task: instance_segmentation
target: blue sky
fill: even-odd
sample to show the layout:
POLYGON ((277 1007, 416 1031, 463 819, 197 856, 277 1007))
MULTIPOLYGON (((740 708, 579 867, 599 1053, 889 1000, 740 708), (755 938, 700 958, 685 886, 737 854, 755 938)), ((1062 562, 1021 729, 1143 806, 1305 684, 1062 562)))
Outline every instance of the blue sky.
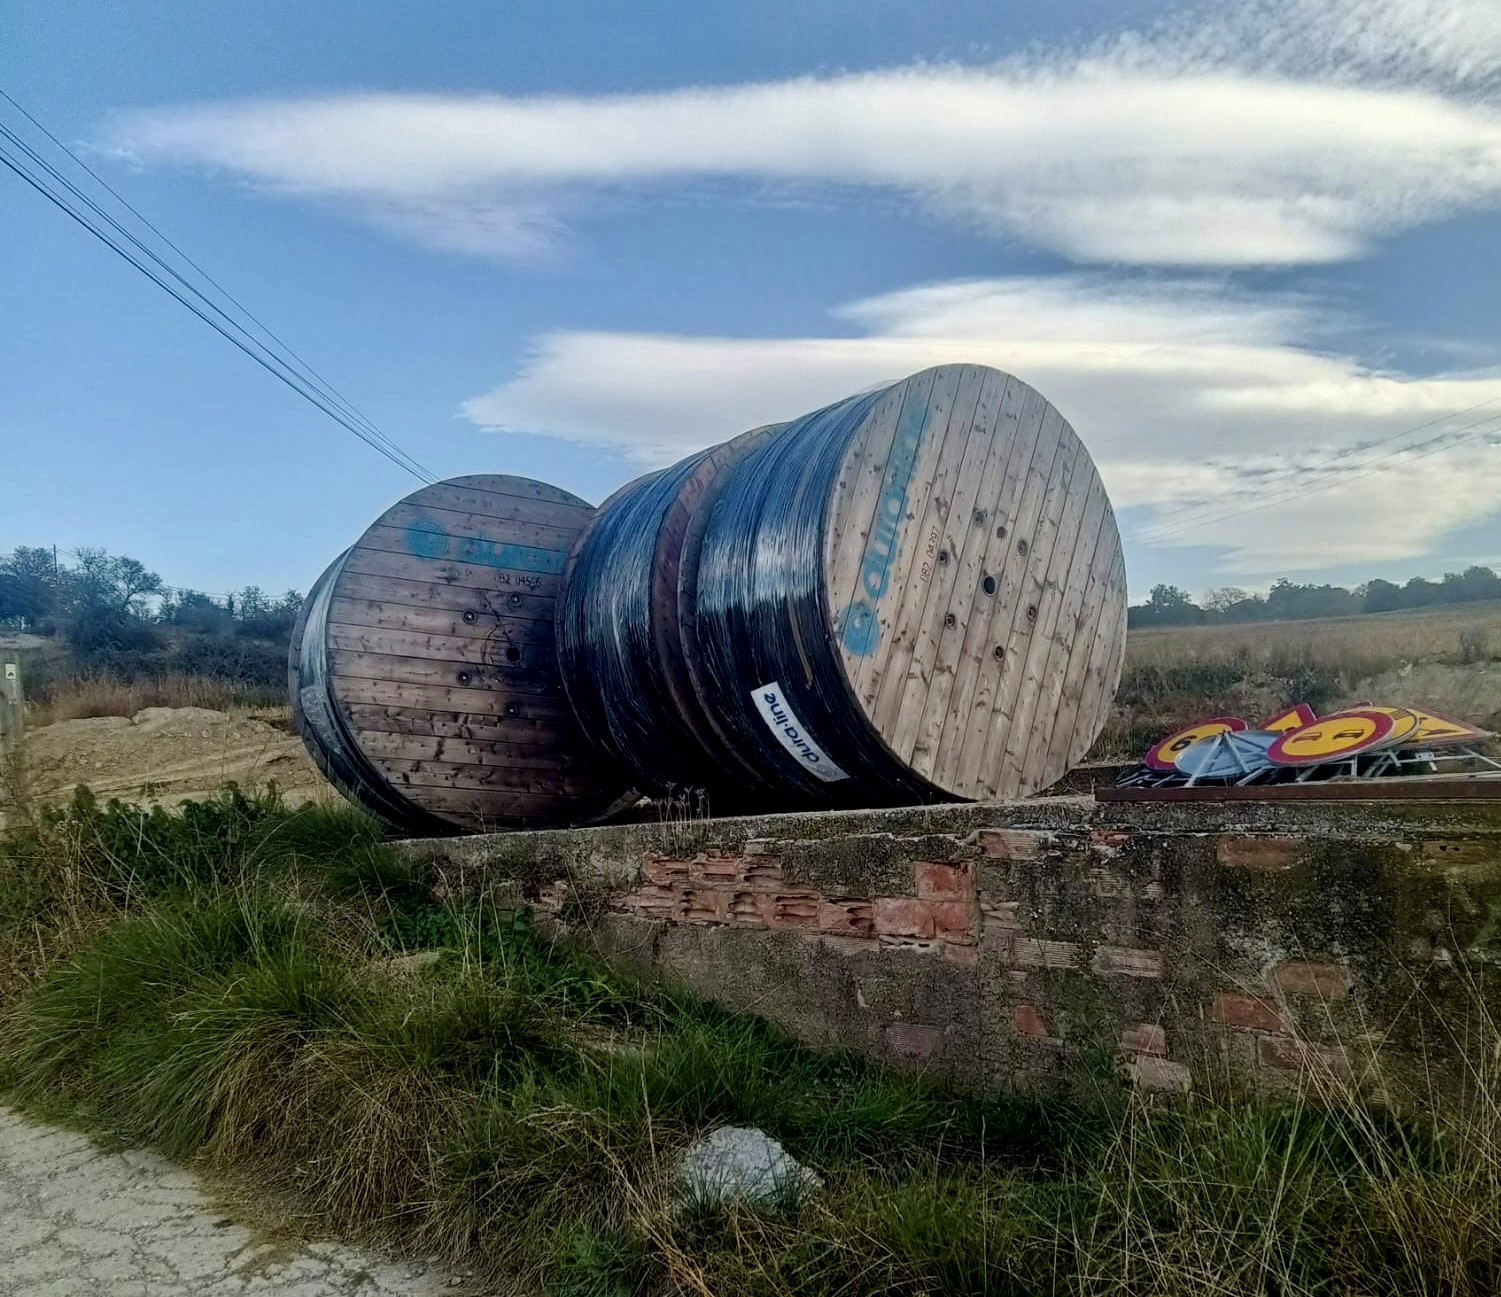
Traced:
MULTIPOLYGON (((1101 465, 1125 533, 1134 595, 1165 579, 1197 589, 1291 576, 1347 582, 1501 560, 1501 217, 1501 7, 1492 0, 1235 0, 1195 9, 1157 4, 803 3, 197 3, 16 0, 0 33, 0 83, 258 314, 375 422, 438 475, 507 471, 547 479, 596 501, 634 474, 705 444, 942 360, 975 359, 1017 372, 1059 403, 1101 465)), ((278 384, 9 174, 0 174, 0 438, 5 449, 0 544, 95 544, 136 555, 185 587, 300 587, 414 482, 278 384)))

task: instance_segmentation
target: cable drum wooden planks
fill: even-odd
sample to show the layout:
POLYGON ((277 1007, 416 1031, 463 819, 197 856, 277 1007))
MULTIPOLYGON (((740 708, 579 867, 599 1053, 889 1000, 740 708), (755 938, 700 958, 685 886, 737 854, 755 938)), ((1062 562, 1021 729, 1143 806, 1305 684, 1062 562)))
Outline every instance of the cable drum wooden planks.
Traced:
POLYGON ((560 639, 567 688, 592 735, 615 734, 608 750, 654 790, 694 783, 773 810, 801 806, 869 806, 1026 795, 1053 782, 1083 756, 1103 725, 1124 652, 1126 589, 1120 541, 1108 499, 1087 453, 1060 413, 1022 381, 984 366, 941 366, 761 433, 710 471, 701 455, 618 492, 576 551, 561 608, 560 639), (698 474, 707 486, 681 515, 688 521, 664 565, 661 541, 680 487, 698 474), (677 579, 676 621, 665 590, 677 579), (685 679, 693 705, 679 701, 685 679))
POLYGON ((337 787, 406 833, 540 826, 594 821, 627 800, 627 777, 600 765, 563 695, 555 646, 554 609, 568 552, 595 512, 585 501, 548 484, 512 476, 476 474, 424 487, 386 511, 318 581, 294 636, 290 671, 298 727, 316 760, 337 787))

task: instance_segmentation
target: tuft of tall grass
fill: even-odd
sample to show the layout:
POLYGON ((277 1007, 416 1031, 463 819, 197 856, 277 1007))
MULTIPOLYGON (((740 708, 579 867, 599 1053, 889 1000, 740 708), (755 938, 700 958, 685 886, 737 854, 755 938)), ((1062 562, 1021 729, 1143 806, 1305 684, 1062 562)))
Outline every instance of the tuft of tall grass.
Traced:
POLYGON ((163 820, 80 802, 34 839, 61 858, 34 871, 33 914, 76 902, 89 920, 80 929, 0 927, 0 949, 43 943, 26 992, 11 996, 0 1020, 0 1081, 25 1102, 68 1100, 125 1135, 290 1194, 326 1227, 479 1263, 522 1288, 574 1294, 1036 1294, 1476 1297, 1501 1291, 1501 1036, 1472 1042, 1472 1099, 1407 1118, 1334 1094, 1327 1105, 1196 1099, 1168 1108, 1124 1097, 1083 1106, 960 1094, 921 1077, 809 1051, 765 1023, 614 971, 541 939, 525 917, 483 905, 442 905, 397 867, 370 827, 343 811, 295 811, 229 794, 206 808, 163 820), (759 1125, 820 1173, 825 1186, 801 1204, 774 1211, 679 1205, 673 1179, 677 1154, 692 1139, 724 1123, 759 1125))

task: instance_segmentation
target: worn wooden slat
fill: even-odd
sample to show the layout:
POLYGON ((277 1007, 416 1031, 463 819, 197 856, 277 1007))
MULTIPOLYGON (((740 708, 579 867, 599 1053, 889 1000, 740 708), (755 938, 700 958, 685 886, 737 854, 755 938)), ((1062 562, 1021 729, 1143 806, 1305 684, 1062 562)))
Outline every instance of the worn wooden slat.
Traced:
POLYGON ((1104 699, 1098 710, 1098 721, 1088 724, 1076 722, 1067 766, 1083 760, 1103 724, 1110 700, 1115 694, 1123 667, 1126 641, 1126 606, 1127 590, 1124 556, 1118 552, 1107 588, 1107 597, 1100 617, 1099 652, 1092 654, 1082 691, 1085 700, 1104 699))
MULTIPOLYGON (((1078 758, 1073 756, 1079 734, 1087 733, 1085 747, 1091 744, 1108 711, 1109 698, 1099 699, 1095 694, 1111 649, 1111 627, 1105 624, 1117 596, 1112 584, 1117 564, 1121 562, 1114 520, 1107 499, 1084 593, 1072 631, 1072 638, 1054 731, 1049 743, 1048 769, 1068 769, 1078 758)), ((1124 614, 1124 590, 1118 593, 1124 614)))
MULTIPOLYGON (((1048 759, 1052 733, 1059 720, 1058 712, 1068 652, 1098 538, 1105 497, 1103 484, 1095 477, 1085 491, 1072 489, 1042 597, 1040 613, 1023 672, 1021 694, 1009 734, 1005 738, 998 785, 1009 796, 1024 796, 1062 776, 1063 769, 1051 770, 1048 759), (1059 627, 1063 627, 1063 641, 1060 645, 1059 627)), ((1076 460, 1075 475, 1081 470, 1076 460)))
POLYGON ((829 607, 834 616, 845 672, 858 699, 871 664, 867 660, 879 652, 879 637, 873 652, 860 652, 851 648, 844 630, 858 609, 878 624, 890 577, 898 574, 894 559, 882 558, 888 583, 879 596, 867 589, 879 564, 867 563, 867 551, 884 555, 898 546, 904 519, 887 518, 878 531, 875 517, 884 497, 906 496, 930 413, 937 370, 909 378, 882 397, 843 457, 825 532, 825 565, 829 607), (893 464, 893 448, 902 447, 893 464))
POLYGON ((523 742, 416 735, 404 729, 380 729, 364 728, 362 732, 362 744, 367 752, 399 759, 455 763, 463 765, 490 765, 501 759, 508 768, 561 771, 571 769, 570 758, 545 742, 523 742))
MULTIPOLYGON (((929 513, 930 502, 940 497, 933 514, 938 515, 947 496, 949 478, 963 449, 946 435, 968 366, 950 366, 937 369, 917 430, 921 438, 909 466, 900 427, 883 478, 882 493, 875 506, 877 513, 890 509, 901 490, 903 515, 893 527, 888 589, 875 603, 879 640, 874 652, 863 656, 846 655, 851 682, 864 711, 873 721, 882 681, 894 666, 900 684, 905 674, 904 632, 911 632, 905 621, 908 591, 914 583, 924 588, 934 569, 941 529, 929 513)), ((860 568, 837 576, 857 592, 863 574, 860 568)))
POLYGON ((1006 532, 994 573, 998 592, 988 608, 984 639, 968 664, 973 680, 958 694, 968 700, 963 714, 955 718, 945 735, 945 752, 935 767, 944 788, 973 788, 966 796, 986 796, 989 783, 980 767, 986 741, 993 725, 998 702, 1004 704, 1015 649, 1021 633, 1015 626, 1019 620, 1025 625, 1024 585, 1046 490, 1057 456, 1062 424, 1055 411, 1033 391, 1020 417, 1029 434, 1030 449, 1019 469, 1003 515, 1006 532))
MULTIPOLYGON (((960 544, 946 610, 953 615, 930 632, 929 673, 922 685, 922 706, 913 709, 918 717, 907 758, 918 773, 931 779, 960 664, 976 667, 976 650, 999 590, 991 571, 993 554, 1005 543, 998 539, 995 512, 1002 502, 1008 464, 1023 446, 1015 433, 1023 395, 1017 380, 996 374, 993 394, 983 399, 990 435, 985 440, 986 460, 980 471, 975 508, 960 544)), ((904 754, 899 733, 897 751, 904 754)))
POLYGON ((402 631, 412 634, 437 635, 455 638, 484 640, 497 636, 504 638, 514 637, 540 642, 541 638, 551 633, 551 622, 543 618, 498 616, 483 610, 454 610, 365 599, 341 599, 333 610, 332 624, 349 629, 402 631))
POLYGON ((841 624, 859 590, 853 583, 849 589, 840 588, 832 574, 858 572, 861 554, 866 544, 893 440, 905 408, 927 401, 932 378, 923 383, 901 383, 882 396, 843 457, 829 507, 830 521, 824 536, 824 570, 831 575, 830 607, 837 624, 841 624))
POLYGON ((556 741, 556 725, 548 715, 494 715, 490 711, 470 712, 455 710, 453 706, 435 708, 406 705, 369 703, 350 705, 347 710, 351 723, 364 734, 391 733, 419 738, 444 737, 481 742, 509 742, 524 746, 551 747, 556 741))
POLYGON ((345 570, 340 581, 340 598, 349 601, 460 614, 471 612, 477 617, 510 617, 548 622, 553 620, 554 599, 550 596, 521 589, 491 589, 390 575, 370 575, 357 562, 345 570))
MULTIPOLYGON (((900 679, 889 669, 874 719, 896 754, 909 763, 928 713, 930 688, 944 631, 967 616, 975 588, 960 589, 961 573, 978 583, 979 575, 973 572, 973 555, 967 569, 965 560, 973 538, 985 535, 989 501, 981 492, 996 483, 984 473, 996 446, 994 421, 1005 380, 993 371, 978 369, 974 407, 968 414, 968 432, 946 505, 930 579, 912 618, 905 673, 900 679)), ((963 404, 956 402, 956 413, 963 413, 963 404)))
MULTIPOLYGON (((972 735, 984 740, 966 749, 978 759, 977 778, 982 796, 1009 796, 1011 791, 1002 786, 1001 768, 1006 739, 1025 705, 1026 675, 1037 640, 1036 631, 1045 614, 1047 577, 1056 553, 1064 515, 1072 498, 1069 489, 1081 448, 1056 411, 1049 418, 1060 425, 1058 450, 1042 494, 1042 505, 1033 532, 1012 611, 1011 627, 1006 644, 1005 668, 988 717, 972 735)), ((1071 559, 1073 537, 1069 536, 1066 548, 1071 559)))
MULTIPOLYGON (((1036 392, 1020 383, 1008 395, 1008 403, 1013 403, 1015 449, 1010 453, 986 543, 985 574, 993 580, 995 592, 979 605, 964 632, 963 643, 938 743, 931 758, 932 779, 944 788, 959 780, 964 741, 976 711, 989 706, 1006 666, 996 652, 1009 629, 1017 581, 1013 566, 1023 561, 1016 552, 1017 529, 1048 406, 1036 392)), ((1051 447, 1042 453, 1052 455, 1051 447)))
MULTIPOLYGON (((1057 780, 1066 769, 1066 750, 1078 714, 1077 699, 1071 701, 1066 695, 1075 657, 1081 655, 1080 628, 1087 602, 1099 588, 1096 576, 1101 536, 1106 526, 1108 502, 1103 483, 1096 479, 1079 529, 1073 564, 1070 570, 1043 672, 1043 694, 1037 705, 1036 716, 1046 723, 1035 725, 1025 745, 1013 745, 1007 750, 1018 788, 1029 794, 1057 780)), ((1077 691, 1079 680, 1075 674, 1073 688, 1077 691)))
POLYGON ((400 578, 440 587, 461 587, 478 595, 507 600, 512 593, 524 597, 530 595, 550 603, 556 600, 562 574, 506 571, 487 566, 449 560, 430 560, 411 555, 357 547, 345 561, 344 573, 400 578))
POLYGON ((344 622, 330 622, 326 641, 332 647, 353 652, 418 658, 427 661, 490 666, 519 675, 538 670, 554 676, 555 629, 544 622, 528 621, 493 626, 488 636, 438 634, 421 629, 399 629, 350 625, 344 622))
POLYGON ((989 428, 976 432, 976 413, 987 370, 964 365, 959 368, 944 423, 933 428, 932 454, 924 459, 932 465, 925 505, 920 510, 913 501, 914 526, 908 531, 917 548, 912 561, 902 564, 900 589, 890 621, 890 634, 878 675, 869 680, 863 697, 869 717, 900 757, 911 742, 902 735, 901 721, 915 701, 911 687, 913 665, 923 674, 932 664, 915 658, 919 641, 923 638, 926 617, 933 611, 930 595, 953 571, 953 554, 949 535, 956 504, 969 516, 976 484, 972 471, 967 481, 964 472, 971 446, 987 438, 989 428))
POLYGON ((493 695, 501 691, 507 696, 530 695, 561 698, 562 692, 555 673, 542 669, 513 671, 481 662, 458 662, 450 659, 367 652, 343 648, 334 639, 329 646, 329 659, 342 699, 346 694, 353 697, 365 691, 353 681, 377 681, 424 686, 453 686, 471 689, 484 689, 493 695))
POLYGON ((425 787, 519 792, 531 795, 560 797, 587 794, 591 786, 587 777, 576 777, 557 769, 521 765, 508 761, 453 761, 381 756, 382 765, 390 770, 393 785, 404 790, 425 787))
POLYGON ((426 561, 446 560, 503 572, 555 577, 561 575, 573 534, 568 529, 548 526, 511 524, 507 529, 508 537, 504 541, 460 533, 425 531, 416 526, 398 527, 378 524, 369 528, 357 548, 396 555, 412 555, 426 561), (424 553, 420 546, 431 546, 432 552, 424 553))

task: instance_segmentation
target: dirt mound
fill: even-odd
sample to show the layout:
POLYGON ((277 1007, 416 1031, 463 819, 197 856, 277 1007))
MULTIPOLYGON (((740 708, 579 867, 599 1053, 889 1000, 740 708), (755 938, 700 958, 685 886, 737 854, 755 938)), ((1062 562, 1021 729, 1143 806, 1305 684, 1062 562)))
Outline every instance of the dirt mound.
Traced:
POLYGON ((1464 664, 1425 663, 1407 664, 1388 672, 1363 680, 1349 696, 1340 700, 1341 705, 1358 706, 1362 701, 1397 707, 1416 706, 1493 730, 1501 726, 1501 662, 1490 661, 1464 664))
POLYGON ((301 740, 268 717, 195 708, 152 707, 129 718, 115 716, 70 720, 31 730, 27 736, 27 762, 35 794, 43 801, 57 801, 69 796, 76 785, 86 784, 102 799, 172 804, 213 792, 232 781, 249 790, 274 781, 292 803, 337 796, 307 756, 301 740))

